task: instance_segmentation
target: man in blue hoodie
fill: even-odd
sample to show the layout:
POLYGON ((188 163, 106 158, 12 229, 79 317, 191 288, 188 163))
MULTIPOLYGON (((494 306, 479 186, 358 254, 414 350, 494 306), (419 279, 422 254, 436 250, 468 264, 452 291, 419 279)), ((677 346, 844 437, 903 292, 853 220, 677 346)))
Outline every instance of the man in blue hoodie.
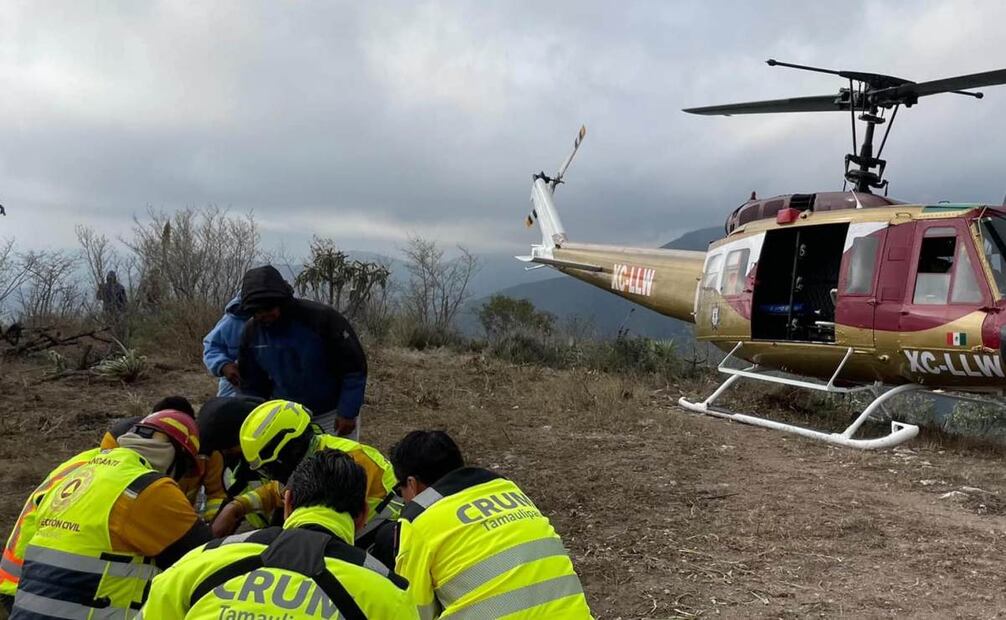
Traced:
POLYGON ((358 416, 364 399, 367 371, 366 356, 354 330, 347 320, 332 307, 309 300, 294 298, 292 288, 274 267, 268 265, 250 270, 244 275, 241 291, 241 310, 251 316, 243 331, 238 356, 241 393, 266 399, 284 399, 302 404, 312 412, 312 420, 329 433, 356 439, 359 433, 358 416))
POLYGON ((241 311, 241 298, 238 294, 226 305, 224 314, 214 327, 203 339, 203 360, 206 367, 213 376, 220 377, 217 396, 228 397, 237 396, 241 378, 237 363, 242 331, 249 316, 241 311))

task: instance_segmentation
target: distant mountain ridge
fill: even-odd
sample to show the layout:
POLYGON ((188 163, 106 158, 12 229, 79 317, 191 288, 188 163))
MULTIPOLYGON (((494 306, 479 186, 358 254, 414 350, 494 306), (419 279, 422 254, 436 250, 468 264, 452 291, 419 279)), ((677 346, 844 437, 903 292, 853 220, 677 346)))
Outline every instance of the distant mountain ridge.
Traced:
POLYGON ((669 249, 689 250, 698 251, 706 251, 710 243, 721 238, 725 235, 724 230, 721 226, 717 226, 697 230, 689 232, 662 246, 660 248, 669 249))

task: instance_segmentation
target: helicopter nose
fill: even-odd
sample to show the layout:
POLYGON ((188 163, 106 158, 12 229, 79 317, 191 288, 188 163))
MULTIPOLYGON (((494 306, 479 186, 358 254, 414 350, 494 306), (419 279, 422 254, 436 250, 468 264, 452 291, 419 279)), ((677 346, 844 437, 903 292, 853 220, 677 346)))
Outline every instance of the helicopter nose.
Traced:
POLYGON ((982 326, 982 344, 986 349, 997 350, 999 354, 999 368, 1006 369, 1006 307, 1000 305, 995 309, 987 313, 982 326))

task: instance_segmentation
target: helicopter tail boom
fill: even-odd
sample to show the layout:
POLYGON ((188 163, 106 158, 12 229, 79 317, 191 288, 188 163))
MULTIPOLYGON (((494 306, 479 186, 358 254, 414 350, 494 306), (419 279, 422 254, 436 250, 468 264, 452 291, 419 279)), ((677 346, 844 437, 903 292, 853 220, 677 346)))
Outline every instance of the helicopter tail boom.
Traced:
POLYGON ((705 256, 704 252, 673 250, 654 248, 639 248, 569 242, 554 201, 555 189, 560 183, 585 134, 585 129, 581 127, 571 153, 560 166, 558 174, 552 179, 543 173, 534 174, 531 196, 532 208, 524 223, 529 227, 537 223, 542 235, 542 243, 532 245, 530 255, 515 257, 520 261, 533 264, 527 269, 549 266, 573 277, 666 315, 688 322, 695 322, 693 315, 696 285, 702 272, 705 256))

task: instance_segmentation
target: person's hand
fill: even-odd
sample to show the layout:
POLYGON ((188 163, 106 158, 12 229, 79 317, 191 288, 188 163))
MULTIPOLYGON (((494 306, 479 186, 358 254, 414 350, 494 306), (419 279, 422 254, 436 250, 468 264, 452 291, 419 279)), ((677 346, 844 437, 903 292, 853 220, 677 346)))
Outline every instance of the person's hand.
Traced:
POLYGON ((241 379, 237 364, 233 362, 230 362, 221 367, 221 375, 230 383, 237 388, 240 384, 241 379))
POLYGON ((211 527, 214 537, 219 538, 233 534, 237 529, 245 515, 245 507, 238 501, 232 501, 221 509, 212 523, 211 527))
POLYGON ((357 423, 355 418, 345 418, 337 415, 335 422, 335 431, 338 436, 349 436, 356 428, 357 423))

